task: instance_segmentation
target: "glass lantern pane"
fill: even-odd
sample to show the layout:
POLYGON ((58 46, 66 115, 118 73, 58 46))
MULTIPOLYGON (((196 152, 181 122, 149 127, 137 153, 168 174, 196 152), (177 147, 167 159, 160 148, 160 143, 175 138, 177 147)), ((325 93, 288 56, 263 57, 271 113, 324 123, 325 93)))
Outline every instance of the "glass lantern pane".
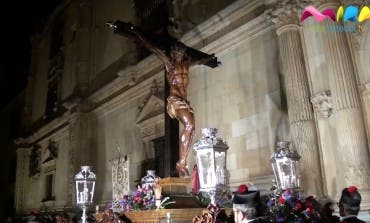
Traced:
POLYGON ((199 177, 200 183, 201 188, 205 188, 214 186, 215 185, 214 166, 213 159, 213 155, 211 151, 199 151, 198 160, 199 177))
POLYGON ((94 190, 95 182, 91 181, 88 181, 87 184, 87 202, 91 203, 93 199, 94 190))
POLYGON ((284 157, 285 158, 280 159, 278 163, 278 171, 280 176, 280 180, 282 188, 282 189, 293 188, 295 183, 294 183, 296 179, 295 180, 295 175, 293 175, 294 170, 292 168, 292 164, 291 160, 288 159, 284 157))
POLYGON ((225 161, 225 152, 215 152, 215 167, 217 185, 222 184, 223 186, 226 182, 225 175, 226 162, 225 161))

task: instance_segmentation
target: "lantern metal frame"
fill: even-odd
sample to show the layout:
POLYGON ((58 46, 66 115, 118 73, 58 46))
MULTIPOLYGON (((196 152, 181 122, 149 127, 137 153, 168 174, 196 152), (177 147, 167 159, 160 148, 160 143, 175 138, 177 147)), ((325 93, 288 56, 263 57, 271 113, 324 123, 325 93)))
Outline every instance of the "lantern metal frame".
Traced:
POLYGON ((272 154, 270 160, 274 174, 275 178, 275 183, 278 190, 294 189, 298 189, 300 184, 299 165, 300 156, 296 150, 290 150, 289 148, 290 142, 286 141, 278 141, 276 145, 277 145, 276 151, 272 154))
POLYGON ((227 155, 227 151, 229 147, 225 141, 221 138, 216 136, 217 132, 217 128, 201 128, 202 136, 199 140, 196 141, 193 147, 196 153, 196 161, 198 169, 200 187, 200 191, 208 193, 211 199, 211 203, 216 206, 216 194, 218 190, 222 190, 226 188, 228 175, 226 165, 227 155))
POLYGON ((79 207, 83 210, 82 218, 82 222, 85 223, 87 218, 86 214, 86 210, 88 206, 92 204, 93 200, 94 193, 95 187, 96 177, 95 173, 92 172, 90 166, 81 166, 81 171, 75 175, 76 191, 76 202, 79 207))

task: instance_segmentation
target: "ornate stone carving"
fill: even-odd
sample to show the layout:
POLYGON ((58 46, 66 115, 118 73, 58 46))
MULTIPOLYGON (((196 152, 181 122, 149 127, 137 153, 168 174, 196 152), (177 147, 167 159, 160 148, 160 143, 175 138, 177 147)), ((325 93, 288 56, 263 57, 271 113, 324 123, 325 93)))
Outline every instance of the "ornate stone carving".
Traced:
POLYGON ((129 182, 129 161, 127 157, 128 156, 121 157, 119 154, 119 156, 116 160, 112 161, 112 186, 113 200, 116 200, 129 193, 130 188, 129 187, 130 183, 129 182))
POLYGON ((318 117, 326 118, 330 117, 332 113, 333 107, 332 103, 332 99, 330 90, 326 91, 320 92, 315 95, 311 97, 311 102, 313 105, 314 111, 320 116, 318 117))
POLYGON ((306 1, 304 0, 302 1, 284 0, 276 3, 272 8, 268 14, 272 17, 272 21, 278 29, 283 27, 286 25, 290 25, 294 24, 299 26, 300 24, 299 16, 305 6, 306 6, 312 1, 306 1))

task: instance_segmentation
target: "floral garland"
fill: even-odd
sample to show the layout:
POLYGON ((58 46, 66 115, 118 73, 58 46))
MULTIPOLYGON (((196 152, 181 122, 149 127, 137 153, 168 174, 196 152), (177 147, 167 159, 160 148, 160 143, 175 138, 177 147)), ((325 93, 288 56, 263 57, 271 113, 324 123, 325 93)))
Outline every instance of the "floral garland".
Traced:
POLYGON ((304 198, 298 192, 288 189, 276 196, 274 195, 270 196, 267 202, 267 205, 269 209, 269 213, 274 222, 280 223, 284 222, 289 223, 316 223, 320 221, 320 213, 319 213, 321 206, 319 202, 312 196, 304 198))

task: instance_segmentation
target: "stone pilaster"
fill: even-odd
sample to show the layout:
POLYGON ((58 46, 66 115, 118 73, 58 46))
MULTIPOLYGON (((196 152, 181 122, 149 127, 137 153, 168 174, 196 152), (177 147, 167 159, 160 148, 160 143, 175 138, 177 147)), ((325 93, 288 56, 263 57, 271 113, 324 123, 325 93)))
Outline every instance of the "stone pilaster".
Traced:
POLYGON ((94 33, 92 31, 92 22, 91 20, 93 11, 93 7, 92 2, 88 0, 84 0, 78 7, 79 16, 78 19, 78 26, 75 31, 76 39, 76 44, 78 47, 77 52, 76 52, 78 56, 75 61, 76 65, 76 70, 74 71, 77 82, 77 94, 81 95, 85 95, 88 90, 90 75, 90 71, 91 67, 90 60, 92 51, 91 50, 91 43, 93 40, 94 33))
POLYGON ((16 213, 22 213, 24 210, 24 195, 25 185, 26 187, 24 180, 27 179, 28 175, 29 157, 30 153, 30 149, 28 148, 18 148, 17 151, 17 158, 16 175, 15 196, 15 204, 16 213))
MULTIPOLYGON (((366 137, 365 128, 358 89, 356 82, 356 75, 353 61, 351 55, 351 51, 347 37, 345 32, 324 32, 322 36, 325 50, 328 69, 329 83, 333 100, 333 116, 336 122, 336 131, 338 139, 338 152, 342 158, 343 171, 342 175, 346 185, 338 185, 339 188, 351 185, 355 185, 364 191, 369 189, 370 178, 368 174, 370 170, 369 153, 366 137)), ((331 25, 331 22, 325 21, 324 25, 331 25)), ((329 5, 321 5, 320 8, 327 8, 329 5)), ((364 199, 370 201, 369 196, 364 199)), ((337 5, 332 7, 336 9, 337 5)))
POLYGON ((75 183, 74 178, 75 174, 79 171, 81 165, 91 165, 90 155, 89 138, 90 131, 89 122, 89 114, 77 112, 70 115, 69 122, 69 140, 70 144, 68 154, 68 165, 69 170, 68 184, 67 194, 68 194, 67 204, 71 205, 75 204, 75 183))
POLYGON ((297 10, 293 8, 277 11, 277 15, 274 21, 277 27, 280 55, 284 77, 287 98, 289 122, 290 122, 290 132, 294 147, 302 157, 300 162, 301 168, 302 189, 308 194, 313 194, 319 196, 323 196, 322 189, 323 191, 317 136, 313 112, 310 102, 310 95, 301 40, 298 16, 297 10))
POLYGON ((369 64, 370 56, 370 22, 365 22, 361 24, 362 32, 357 31, 357 32, 350 33, 349 37, 351 40, 355 63, 357 67, 358 77, 358 82, 360 86, 360 96, 362 99, 362 105, 364 113, 365 126, 366 126, 368 144, 370 144, 370 103, 369 96, 370 74, 370 62, 369 64))

